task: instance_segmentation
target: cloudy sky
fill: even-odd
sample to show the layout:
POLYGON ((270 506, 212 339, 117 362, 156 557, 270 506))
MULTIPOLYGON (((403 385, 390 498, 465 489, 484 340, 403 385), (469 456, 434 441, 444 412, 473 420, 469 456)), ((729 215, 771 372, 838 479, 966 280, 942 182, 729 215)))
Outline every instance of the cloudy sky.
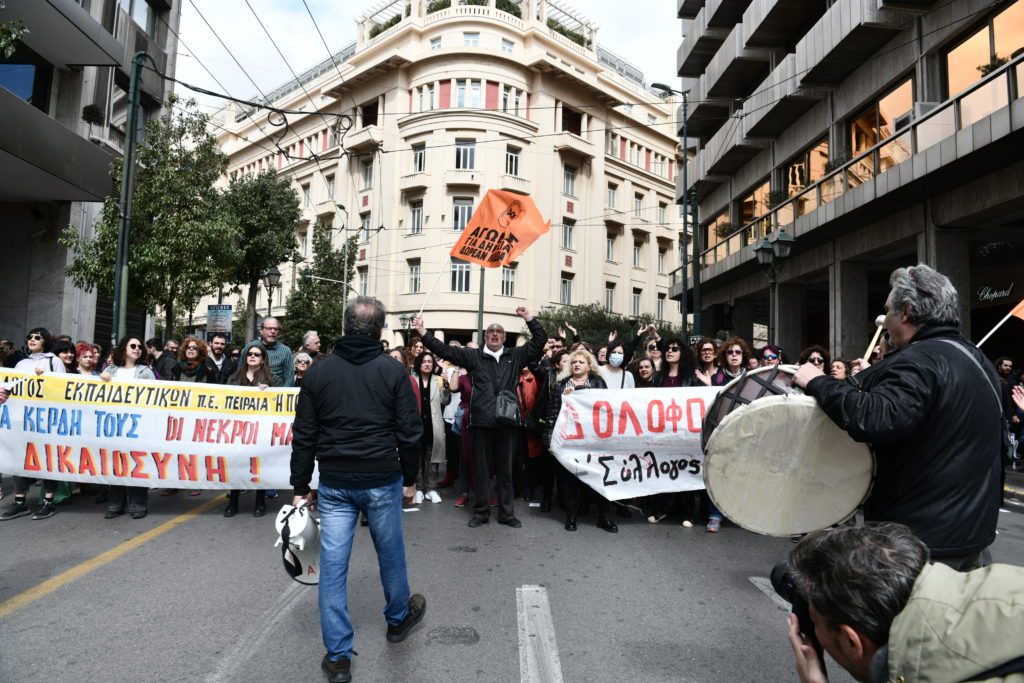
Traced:
MULTIPOLYGON (((265 93, 292 78, 287 66, 263 32, 244 0, 182 0, 182 9, 177 76, 182 80, 216 91, 222 90, 200 64, 199 59, 232 96, 248 99, 256 94, 256 88, 236 65, 200 16, 200 12, 243 66, 248 74, 265 93)), ((598 41, 607 49, 640 67, 648 81, 679 83, 674 74, 676 51, 680 41, 680 22, 675 15, 675 0, 637 0, 627 5, 621 0, 564 0, 600 26, 598 41)), ((248 0, 275 40, 294 70, 299 73, 328 57, 326 51, 317 34, 301 0, 248 0)), ((377 3, 370 0, 306 0, 330 48, 335 51, 355 40, 355 18, 377 3)), ((200 97, 201 103, 211 107, 216 99, 200 97)), ((181 94, 190 94, 179 85, 181 94)))

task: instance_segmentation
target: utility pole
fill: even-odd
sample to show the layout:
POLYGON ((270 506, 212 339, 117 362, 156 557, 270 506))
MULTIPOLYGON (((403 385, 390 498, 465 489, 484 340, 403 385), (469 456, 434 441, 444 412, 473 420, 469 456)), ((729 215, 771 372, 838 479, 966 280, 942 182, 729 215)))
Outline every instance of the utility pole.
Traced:
POLYGON ((696 335, 702 335, 701 288, 702 244, 700 230, 698 224, 696 192, 692 191, 692 198, 687 196, 687 205, 692 201, 692 220, 694 227, 694 266, 693 281, 694 331, 696 335))
POLYGON ((687 134, 688 103, 687 99, 688 91, 682 93, 683 101, 683 127, 682 131, 684 151, 684 160, 682 175, 684 219, 683 224, 683 250, 682 275, 683 279, 682 300, 682 323, 683 339, 688 342, 689 336, 688 313, 689 306, 688 297, 689 275, 688 277, 690 214, 688 178, 688 166, 689 162, 687 134))
POLYGON ((485 270, 483 266, 480 266, 479 290, 478 305, 477 330, 477 342, 481 349, 484 347, 483 336, 483 321, 485 270))
POLYGON ((111 333, 111 341, 114 346, 127 334, 126 316, 127 312, 130 232, 135 175, 134 162, 140 101, 141 74, 142 62, 148 57, 145 52, 139 51, 133 57, 130 77, 126 132, 126 142, 122 167, 122 182, 120 198, 120 220, 118 234, 116 255, 113 310, 113 323, 111 333))

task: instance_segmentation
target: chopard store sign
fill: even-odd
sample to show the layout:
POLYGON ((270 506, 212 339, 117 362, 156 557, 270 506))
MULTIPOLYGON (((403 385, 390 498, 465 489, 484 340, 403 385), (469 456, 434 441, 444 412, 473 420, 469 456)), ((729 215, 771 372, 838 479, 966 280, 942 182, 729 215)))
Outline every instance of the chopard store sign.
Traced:
POLYGON ((977 291, 978 300, 985 303, 993 303, 1009 297, 1014 287, 1015 283, 1011 282, 1008 286, 1002 289, 997 289, 990 286, 982 286, 977 291))

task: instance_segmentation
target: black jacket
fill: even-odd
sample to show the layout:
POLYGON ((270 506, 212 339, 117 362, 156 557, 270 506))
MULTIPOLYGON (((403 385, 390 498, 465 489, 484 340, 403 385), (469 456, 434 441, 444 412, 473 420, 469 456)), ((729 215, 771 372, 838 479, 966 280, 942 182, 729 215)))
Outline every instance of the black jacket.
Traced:
POLYGON ((164 350, 155 362, 152 367, 158 379, 169 381, 173 379, 173 369, 178 365, 178 357, 177 352, 173 352, 164 350))
POLYGON ((515 392, 522 369, 540 358, 547 336, 541 324, 534 317, 527 324, 533 337, 526 344, 515 348, 505 347, 498 362, 482 349, 470 349, 449 346, 437 339, 428 331, 421 341, 434 354, 468 370, 473 386, 470 407, 470 425, 474 427, 498 427, 495 418, 495 397, 499 391, 504 390, 515 392))
POLYGON ((219 370, 216 364, 211 357, 207 356, 206 364, 210 369, 214 376, 208 381, 220 384, 226 384, 228 379, 234 374, 237 369, 237 363, 232 361, 229 354, 225 354, 223 362, 219 370))
MULTIPOLYGON (((563 392, 572 378, 568 377, 560 381, 556 381, 552 384, 548 394, 547 412, 543 437, 544 447, 550 450, 550 445, 554 427, 561 409, 563 392)), ((589 374, 588 379, 589 387, 580 387, 573 391, 583 391, 587 389, 606 389, 607 385, 599 375, 589 374)))
POLYGON ((290 482, 298 496, 309 492, 315 457, 321 471, 357 472, 364 473, 402 471, 405 487, 415 483, 423 428, 408 373, 402 365, 383 354, 380 342, 365 336, 347 335, 340 339, 330 354, 307 371, 299 391, 293 433, 290 482))
POLYGON ((993 389, 998 382, 994 368, 974 346, 950 326, 921 329, 906 347, 888 353, 884 360, 846 381, 819 376, 808 383, 807 394, 814 396, 833 421, 858 441, 870 443, 876 456, 876 474, 872 491, 864 507, 866 520, 894 521, 910 526, 930 548, 933 557, 952 557, 979 552, 994 541, 1001 495, 1001 408, 993 389), (973 355, 983 367, 985 375, 965 354, 942 339, 954 340, 973 355))

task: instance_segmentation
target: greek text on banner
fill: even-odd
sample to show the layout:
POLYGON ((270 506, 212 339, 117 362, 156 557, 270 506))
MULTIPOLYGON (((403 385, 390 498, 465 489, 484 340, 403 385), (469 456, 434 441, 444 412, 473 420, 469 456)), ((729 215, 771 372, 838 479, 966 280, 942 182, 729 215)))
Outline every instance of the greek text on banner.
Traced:
POLYGON ((581 480, 607 499, 612 501, 663 493, 703 489, 703 456, 700 436, 704 415, 719 391, 718 387, 578 391, 562 397, 562 406, 553 431, 551 450, 560 463, 581 480))
MULTIPOLYGON (((0 472, 45 479, 158 488, 227 489, 287 488, 289 484, 292 429, 297 389, 266 389, 145 380, 104 382, 98 378, 72 375, 36 375, 16 384, 9 400, 0 407, 0 472)), ((5 372, 0 375, 4 384, 26 377, 23 373, 5 372)))

